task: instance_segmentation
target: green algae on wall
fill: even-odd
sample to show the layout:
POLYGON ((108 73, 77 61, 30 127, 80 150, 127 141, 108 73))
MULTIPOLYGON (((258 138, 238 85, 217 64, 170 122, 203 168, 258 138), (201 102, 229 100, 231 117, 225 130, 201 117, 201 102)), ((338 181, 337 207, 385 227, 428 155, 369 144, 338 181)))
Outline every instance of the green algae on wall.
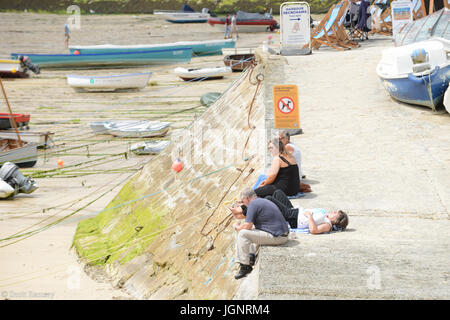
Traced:
POLYGON ((102 265, 116 261, 123 264, 143 253, 148 246, 165 226, 163 219, 166 213, 164 209, 150 205, 144 200, 132 202, 124 206, 121 204, 132 199, 142 199, 142 195, 137 190, 132 181, 129 181, 109 205, 95 217, 81 221, 78 225, 74 237, 73 244, 80 256, 84 258, 86 263, 90 265, 102 265), (122 214, 124 209, 130 210, 129 206, 132 206, 133 214, 122 214))

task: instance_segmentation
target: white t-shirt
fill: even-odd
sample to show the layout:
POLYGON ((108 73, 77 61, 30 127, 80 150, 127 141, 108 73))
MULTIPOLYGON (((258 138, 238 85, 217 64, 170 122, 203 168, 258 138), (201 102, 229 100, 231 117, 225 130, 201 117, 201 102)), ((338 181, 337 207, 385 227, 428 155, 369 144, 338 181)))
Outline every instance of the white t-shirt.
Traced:
POLYGON ((332 225, 331 221, 329 219, 326 214, 325 210, 321 208, 315 208, 311 209, 299 208, 299 211, 297 224, 298 224, 297 228, 302 229, 308 228, 309 224, 308 218, 303 214, 307 211, 311 212, 312 214, 313 219, 316 225, 317 226, 318 226, 325 223, 332 225))
POLYGON ((287 146, 291 146, 293 148, 293 152, 292 155, 295 159, 297 163, 299 172, 299 179, 301 180, 302 175, 301 162, 301 153, 299 148, 292 143, 291 142, 287 144, 287 146))

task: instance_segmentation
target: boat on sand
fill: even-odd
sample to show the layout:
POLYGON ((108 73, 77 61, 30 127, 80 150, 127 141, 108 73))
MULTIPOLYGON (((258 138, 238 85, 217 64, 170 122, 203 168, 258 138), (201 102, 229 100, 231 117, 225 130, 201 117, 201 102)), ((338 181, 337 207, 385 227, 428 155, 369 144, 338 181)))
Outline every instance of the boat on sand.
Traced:
POLYGON ((174 69, 174 73, 182 79, 186 81, 200 81, 205 80, 220 79, 227 75, 232 74, 232 69, 229 67, 220 67, 198 68, 185 68, 179 67, 174 69))
POLYGON ((144 88, 147 84, 151 76, 152 72, 147 72, 143 73, 121 74, 117 75, 95 76, 71 75, 67 75, 67 84, 73 88, 94 89, 131 89, 144 88))
POLYGON ((152 121, 140 120, 122 120, 114 121, 108 120, 106 121, 99 121, 91 122, 90 126, 93 131, 98 134, 108 134, 119 137, 134 138, 150 137, 163 136, 167 133, 170 127, 171 123, 169 122, 152 121))
POLYGON ((170 141, 168 140, 159 140, 157 141, 153 141, 141 142, 134 144, 130 147, 130 150, 136 154, 142 155, 153 154, 158 154, 170 145, 170 141))
POLYGON ((450 40, 439 38, 433 38, 429 40, 417 42, 408 45, 382 50, 382 57, 377 67, 376 71, 388 93, 395 99, 402 102, 410 104, 425 106, 435 110, 442 102, 445 91, 449 85, 450 75, 450 58, 448 54, 450 47, 450 40))

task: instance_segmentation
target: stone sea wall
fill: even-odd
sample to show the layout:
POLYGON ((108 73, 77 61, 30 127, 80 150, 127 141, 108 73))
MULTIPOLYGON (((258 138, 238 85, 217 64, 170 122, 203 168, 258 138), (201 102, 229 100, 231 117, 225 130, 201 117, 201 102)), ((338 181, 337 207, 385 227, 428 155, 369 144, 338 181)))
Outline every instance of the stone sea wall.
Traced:
MULTIPOLYGON (((80 0, 15 0, 13 1, 0 1, 0 10, 17 10, 22 11, 26 9, 29 11, 41 11, 65 13, 67 8, 71 5, 78 5, 83 12, 90 12, 91 10, 97 13, 153 13, 153 10, 180 10, 183 3, 190 5, 194 9, 199 11, 205 7, 217 13, 227 13, 239 10, 262 13, 266 10, 272 9, 274 14, 278 14, 280 6, 284 1, 258 0, 193 0, 189 1, 177 0, 80 0)), ((306 0, 310 5, 311 13, 322 13, 327 12, 331 5, 339 1, 336 0, 306 0)))
POLYGON ((177 137, 172 137, 171 145, 151 161, 125 185, 112 202, 98 216, 80 222, 74 236, 73 245, 79 256, 88 264, 103 268, 112 278, 115 286, 124 288, 135 297, 141 299, 231 299, 236 292, 239 283, 233 278, 237 268, 234 260, 235 248, 235 232, 232 226, 234 220, 228 208, 238 197, 242 189, 253 185, 259 174, 263 172, 264 154, 266 150, 264 123, 264 104, 268 100, 264 76, 275 73, 276 64, 266 64, 260 52, 257 65, 243 73, 201 117, 197 119, 177 137), (179 157, 185 167, 177 174, 172 168, 172 161, 179 157))

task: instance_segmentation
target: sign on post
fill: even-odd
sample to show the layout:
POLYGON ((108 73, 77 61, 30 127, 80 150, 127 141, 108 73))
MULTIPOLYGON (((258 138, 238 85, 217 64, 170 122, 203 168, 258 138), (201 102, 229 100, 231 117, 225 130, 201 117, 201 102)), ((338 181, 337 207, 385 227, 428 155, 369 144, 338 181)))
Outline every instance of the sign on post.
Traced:
POLYGON ((280 53, 283 55, 303 55, 311 53, 310 28, 310 8, 308 3, 304 2, 286 2, 281 4, 280 9, 280 32, 281 36, 280 38, 281 46, 280 53))
POLYGON ((411 0, 399 0, 391 2, 391 13, 392 21, 393 35, 394 39, 403 26, 413 20, 411 4, 411 0))
POLYGON ((300 127, 299 107, 298 96, 298 89, 297 85, 274 85, 273 88, 273 95, 274 123, 274 128, 279 129, 299 129, 300 127))

